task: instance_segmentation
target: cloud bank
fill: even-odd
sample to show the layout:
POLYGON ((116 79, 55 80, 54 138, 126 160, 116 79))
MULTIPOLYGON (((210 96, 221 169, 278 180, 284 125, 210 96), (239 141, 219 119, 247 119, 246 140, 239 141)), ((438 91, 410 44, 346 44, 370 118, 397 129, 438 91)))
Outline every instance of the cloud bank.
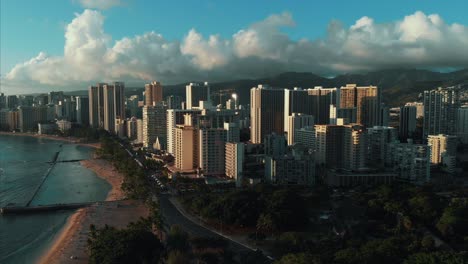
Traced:
POLYGON ((117 6, 121 6, 122 5, 122 1, 120 0, 79 0, 79 3, 85 8, 97 9, 104 10, 117 6))
POLYGON ((263 77, 287 71, 304 71, 327 75, 349 72, 369 71, 397 67, 421 67, 425 68, 468 67, 468 27, 460 24, 448 24, 437 14, 426 15, 420 11, 390 23, 376 23, 371 17, 362 17, 349 27, 345 27, 338 21, 330 21, 325 37, 313 40, 303 39, 294 41, 281 29, 296 26, 290 13, 274 14, 237 32, 227 39, 217 35, 203 36, 194 29, 190 30, 181 41, 169 41, 156 32, 148 32, 143 34, 114 41, 103 29, 105 19, 100 11, 86 9, 82 14, 77 14, 66 28, 64 53, 61 57, 49 56, 43 52, 25 62, 16 65, 3 79, 3 87, 12 89, 19 87, 45 87, 49 89, 70 87, 81 89, 94 82, 121 80, 128 82, 144 82, 152 80, 159 80, 166 84, 200 80, 216 81, 243 78, 254 78, 263 77))

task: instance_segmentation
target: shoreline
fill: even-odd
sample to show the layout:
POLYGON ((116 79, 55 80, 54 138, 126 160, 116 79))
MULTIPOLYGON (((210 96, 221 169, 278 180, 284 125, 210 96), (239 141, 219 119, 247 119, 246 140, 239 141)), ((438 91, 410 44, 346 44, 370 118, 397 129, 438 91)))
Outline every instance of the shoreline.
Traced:
MULTIPOLYGON (((38 259, 37 263, 60 263, 58 259, 65 259, 71 256, 65 256, 65 251, 74 251, 72 250, 80 247, 77 244, 81 243, 76 239, 90 227, 84 225, 85 221, 89 222, 92 217, 96 218, 93 211, 101 209, 107 205, 98 204, 85 208, 81 208, 68 217, 65 224, 56 236, 50 247, 38 259)), ((113 165, 108 161, 96 158, 91 158, 87 160, 80 161, 80 165, 92 171, 100 178, 106 181, 111 185, 111 189, 107 194, 105 201, 108 202, 117 202, 126 198, 124 193, 121 189, 121 184, 123 180, 123 175, 117 171, 113 165)), ((101 219, 96 219, 96 226, 99 226, 101 219)), ((70 260, 74 263, 76 263, 76 260, 70 260)), ((99 146, 94 146, 94 148, 99 148, 99 146)))
POLYGON ((101 147, 99 142, 95 143, 88 143, 80 142, 80 138, 70 137, 65 137, 53 135, 43 135, 32 133, 10 132, 0 131, 0 135, 11 136, 18 136, 31 137, 45 139, 52 140, 61 141, 65 142, 82 146, 85 146, 97 149, 97 148, 101 147))

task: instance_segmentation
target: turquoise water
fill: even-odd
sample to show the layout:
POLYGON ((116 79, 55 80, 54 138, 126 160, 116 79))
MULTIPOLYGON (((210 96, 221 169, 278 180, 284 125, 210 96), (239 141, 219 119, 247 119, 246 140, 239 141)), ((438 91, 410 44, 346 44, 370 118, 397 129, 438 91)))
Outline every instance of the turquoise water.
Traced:
MULTIPOLYGON (((50 162, 54 157, 56 152, 60 152, 57 161, 86 159, 91 156, 93 149, 59 141, 27 137, 0 135, 0 167, 3 171, 3 174, 0 169, 0 206, 11 205, 23 206, 31 199, 31 205, 43 205, 61 203, 72 203, 104 200, 111 187, 107 182, 98 177, 91 171, 83 167, 77 162, 71 162, 57 163, 51 170, 44 183, 33 198, 33 196, 47 171, 51 168, 50 162)), ((0 263, 34 263, 44 250, 48 248, 73 211, 59 211, 38 214, 24 215, 6 215, 0 216, 0 263)))

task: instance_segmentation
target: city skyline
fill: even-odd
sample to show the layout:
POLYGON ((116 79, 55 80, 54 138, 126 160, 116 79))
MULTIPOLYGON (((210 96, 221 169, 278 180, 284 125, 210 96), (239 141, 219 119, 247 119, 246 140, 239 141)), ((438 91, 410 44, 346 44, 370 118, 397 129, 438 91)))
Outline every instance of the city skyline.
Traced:
MULTIPOLYGON (((158 80, 165 84, 183 83, 196 80, 221 81, 242 78, 256 78, 269 76, 287 71, 305 71, 327 76, 352 72, 364 72, 381 69, 404 67, 429 69, 443 71, 465 68, 467 64, 468 21, 463 15, 462 1, 454 1, 446 6, 436 1, 427 1, 424 6, 414 1, 401 6, 397 3, 387 4, 383 8, 366 0, 351 4, 333 2, 317 4, 254 3, 250 10, 246 2, 235 4, 216 4, 208 1, 195 4, 190 2, 183 6, 186 12, 163 14, 161 18, 150 22, 146 17, 149 11, 173 10, 177 4, 144 4, 139 1, 100 1, 72 0, 58 4, 48 0, 36 7, 43 12, 22 12, 9 1, 2 1, 2 26, 0 71, 2 91, 8 93, 20 90, 24 93, 57 90, 77 90, 99 81, 123 81, 132 86, 158 80), (226 9, 237 11, 246 10, 240 16, 219 11, 226 9), (204 10, 207 17, 193 14, 200 14, 199 10, 204 10), (47 34, 48 38, 40 38, 40 32, 47 34), (333 9, 337 5, 344 7, 333 9)), ((38 5, 24 0, 24 4, 38 5)))

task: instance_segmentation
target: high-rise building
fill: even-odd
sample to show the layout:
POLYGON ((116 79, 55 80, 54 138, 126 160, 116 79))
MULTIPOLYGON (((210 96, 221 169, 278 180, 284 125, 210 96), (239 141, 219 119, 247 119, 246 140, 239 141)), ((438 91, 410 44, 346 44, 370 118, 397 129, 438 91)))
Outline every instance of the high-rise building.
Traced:
POLYGON ((314 126, 309 126, 311 127, 305 127, 298 129, 295 130, 295 136, 294 140, 295 144, 299 144, 303 146, 307 149, 312 151, 313 153, 316 149, 316 138, 314 126))
POLYGON ((290 185, 306 185, 310 186, 315 184, 315 161, 312 154, 307 150, 300 146, 294 146, 292 153, 285 155, 276 157, 268 156, 265 157, 265 180, 271 184, 290 185))
POLYGON ((138 95, 132 95, 126 99, 126 108, 128 109, 129 113, 130 116, 133 117, 141 118, 142 116, 142 109, 139 105, 139 100, 138 95))
POLYGON ((127 129, 126 120, 124 119, 116 118, 115 123, 115 129, 114 133, 119 137, 122 138, 126 137, 126 127, 127 129))
POLYGON ((423 102, 408 102, 404 105, 407 106, 412 106, 416 107, 416 118, 424 117, 424 106, 423 102))
POLYGON ((77 123, 83 125, 88 126, 89 124, 89 97, 77 96, 76 99, 76 117, 77 123))
POLYGON ((199 160, 198 164, 204 175, 224 175, 225 171, 225 152, 226 134, 226 130, 222 128, 201 128, 198 130, 199 154, 198 156, 199 160))
POLYGON ((163 101, 163 88, 160 82, 154 81, 149 84, 145 84, 145 105, 148 106, 152 106, 157 104, 158 103, 163 101))
POLYGON ((108 84, 104 85, 103 89, 104 95, 103 93, 104 99, 104 121, 103 128, 111 133, 115 133, 115 119, 125 119, 125 107, 124 84, 121 82, 116 82, 110 85, 108 84))
POLYGON ((271 133, 284 134, 284 95, 285 93, 283 89, 276 89, 263 85, 258 85, 257 87, 253 87, 250 91, 251 125, 251 143, 259 144, 263 142, 265 136, 271 133))
POLYGON ((281 156, 287 153, 287 145, 286 138, 283 134, 279 135, 272 133, 273 134, 265 135, 264 144, 263 142, 265 155, 273 157, 281 156))
POLYGON ((143 143, 143 120, 141 119, 137 119, 137 142, 139 143, 143 143))
POLYGON ((0 93, 0 110, 7 108, 6 97, 4 94, 5 93, 0 93))
POLYGON ((356 107, 348 108, 337 108, 336 105, 330 105, 330 124, 336 125, 337 123, 337 119, 344 119, 348 120, 349 123, 356 123, 357 121, 357 109, 356 107))
POLYGON ((383 126, 389 126, 390 118, 390 107, 389 107, 382 103, 380 109, 380 118, 379 116, 380 124, 378 125, 383 126))
POLYGON ((18 111, 16 111, 5 109, 1 109, 0 112, 0 130, 5 131, 12 131, 18 129, 18 111))
POLYGON ((370 166, 375 167, 383 167, 385 162, 386 155, 388 150, 388 145, 393 142, 397 139, 397 133, 395 128, 391 127, 375 126, 367 129, 368 145, 367 161, 370 166))
POLYGON ((400 107, 400 111, 399 132, 399 136, 401 140, 405 140, 409 138, 413 138, 413 136, 416 130, 417 116, 417 107, 415 106, 402 106, 404 107, 400 107))
POLYGON ((352 170, 359 169, 365 167, 366 161, 367 142, 365 133, 362 126, 354 124, 349 125, 315 125, 317 146, 316 155, 317 163, 325 165, 330 168, 338 168, 352 170))
POLYGON ((227 142, 225 148, 225 173, 227 177, 232 178, 236 180, 236 186, 240 187, 242 182, 243 167, 244 159, 244 153, 245 149, 244 147, 244 143, 227 142))
POLYGON ((198 150, 195 143, 196 139, 196 133, 194 128, 192 125, 192 118, 189 114, 185 114, 185 121, 183 125, 177 125, 174 131, 175 141, 175 149, 174 153, 175 161, 175 167, 183 171, 192 171, 197 165, 197 160, 194 152, 198 150))
POLYGON ((375 86, 371 86, 359 87, 355 84, 348 84, 344 87, 341 87, 340 92, 339 108, 356 108, 357 123, 361 124, 366 127, 376 126, 381 124, 381 111, 380 109, 381 105, 380 90, 375 86))
POLYGON ((16 109, 18 106, 18 97, 15 95, 11 95, 7 96, 6 100, 6 104, 7 108, 12 109, 16 109))
POLYGON ((49 92, 48 97, 48 103, 56 105, 65 98, 64 97, 63 91, 59 91, 57 92, 51 91, 53 92, 49 92))
POLYGON ((38 95, 34 98, 34 102, 35 106, 45 105, 49 104, 48 97, 48 95, 46 94, 40 94, 42 95, 38 95))
POLYGON ((456 155, 458 140, 456 136, 439 134, 440 135, 428 135, 428 145, 431 150, 431 164, 441 164, 443 159, 443 155, 453 156, 455 157, 456 155))
POLYGON ((50 121, 48 120, 47 119, 47 107, 41 106, 37 107, 25 106, 21 106, 20 108, 19 106, 18 117, 18 126, 21 132, 25 132, 36 131, 37 129, 37 124, 40 123, 50 121))
POLYGON ((307 90, 308 96, 314 98, 311 100, 315 101, 315 105, 314 109, 312 113, 306 113, 314 116, 314 120, 316 124, 330 124, 330 105, 339 105, 340 96, 340 90, 336 88, 325 88, 318 86, 307 90))
POLYGON ((19 98, 18 103, 21 106, 33 106, 34 97, 31 95, 21 95, 17 98, 19 98))
POLYGON ((211 101, 210 96, 210 87, 207 81, 204 83, 190 83, 190 84, 186 86, 186 109, 191 109, 195 107, 199 107, 199 101, 206 101, 210 102, 211 101))
POLYGON ((456 134, 459 138, 463 144, 468 144, 468 107, 464 106, 457 109, 456 130, 456 134))
POLYGON ((166 109, 167 111, 167 106, 161 102, 153 106, 143 106, 143 146, 148 148, 152 148, 158 138, 161 148, 165 150, 166 149, 167 135, 167 119, 166 121, 167 116, 166 109))
POLYGON ((239 125, 236 123, 226 123, 228 122, 224 123, 224 129, 226 132, 226 142, 240 142, 240 132, 239 125))
POLYGON ((388 144, 388 150, 385 163, 386 167, 392 168, 396 172, 398 173, 398 177, 417 183, 422 183, 429 182, 430 178, 430 149, 427 145, 419 144, 413 144, 412 139, 408 139, 408 143, 401 143, 398 141, 388 144))
POLYGON ((287 139, 288 145, 293 145, 295 142, 295 131, 304 127, 309 127, 314 126, 314 117, 311 115, 306 115, 298 113, 292 113, 292 115, 288 116, 288 126, 286 129, 287 139))
POLYGON ((284 112, 284 121, 285 119, 284 128, 288 129, 288 117, 293 113, 300 113, 314 116, 315 123, 320 124, 329 124, 330 118, 330 105, 336 105, 339 99, 339 90, 335 88, 325 88, 318 86, 317 87, 305 90, 300 88, 289 89, 285 89, 284 112))
POLYGON ((447 88, 440 88, 428 91, 424 91, 424 119, 423 134, 425 139, 429 135, 446 134, 453 135, 455 132, 456 111, 460 105, 459 96, 459 89, 452 87, 447 88))
POLYGON ((64 98, 63 100, 59 102, 59 104, 61 107, 61 118, 69 121, 76 121, 76 114, 77 116, 76 109, 76 101, 75 101, 70 98, 64 98))
POLYGON ((169 109, 166 111, 167 117, 166 119, 167 121, 166 127, 167 131, 166 135, 167 137, 167 152, 173 154, 175 153, 176 142, 175 141, 175 128, 179 125, 184 124, 185 115, 189 113, 192 119, 192 124, 198 124, 198 117, 202 110, 191 110, 173 109, 169 109))
POLYGON ((94 128, 104 128, 104 86, 108 84, 104 83, 98 83, 97 86, 90 86, 88 92, 89 90, 89 112, 90 126, 94 128))
POLYGON ((166 103, 168 107, 168 109, 182 109, 182 98, 179 96, 171 95, 167 97, 166 98, 166 103))
POLYGON ((128 120, 127 121, 126 134, 129 139, 134 141, 137 140, 138 136, 138 125, 137 118, 135 117, 133 117, 128 120))

